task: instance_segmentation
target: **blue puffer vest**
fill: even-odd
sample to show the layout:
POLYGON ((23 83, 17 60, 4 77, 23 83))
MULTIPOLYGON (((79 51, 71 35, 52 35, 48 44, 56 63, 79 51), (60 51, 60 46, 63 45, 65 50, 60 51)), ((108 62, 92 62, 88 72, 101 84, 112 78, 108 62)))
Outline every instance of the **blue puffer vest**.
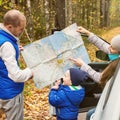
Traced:
MULTIPOLYGON (((23 82, 21 83, 17 83, 12 80, 8 77, 8 72, 5 65, 3 60, 0 58, 0 99, 10 99, 16 96, 23 91, 24 84, 23 82)), ((2 30, 0 30, 0 47, 3 43, 8 42, 10 42, 14 47, 16 51, 16 61, 18 62, 19 53, 19 49, 17 44, 17 40, 12 36, 6 32, 2 30)))

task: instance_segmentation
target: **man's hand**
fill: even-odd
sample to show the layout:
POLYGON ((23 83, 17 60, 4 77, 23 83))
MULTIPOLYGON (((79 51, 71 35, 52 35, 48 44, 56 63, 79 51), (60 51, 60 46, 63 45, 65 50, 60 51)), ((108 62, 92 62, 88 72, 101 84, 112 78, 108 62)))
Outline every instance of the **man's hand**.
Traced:
POLYGON ((19 51, 23 51, 24 49, 22 45, 19 45, 19 51))
POLYGON ((32 75, 29 79, 32 79, 34 76, 33 72, 32 75))

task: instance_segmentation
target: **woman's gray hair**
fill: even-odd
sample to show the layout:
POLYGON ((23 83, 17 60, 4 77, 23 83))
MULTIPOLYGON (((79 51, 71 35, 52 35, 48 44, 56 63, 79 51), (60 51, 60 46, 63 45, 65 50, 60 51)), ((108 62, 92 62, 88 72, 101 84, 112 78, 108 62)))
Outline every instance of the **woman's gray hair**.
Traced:
POLYGON ((111 42, 111 46, 114 47, 120 54, 120 34, 118 35, 116 35, 116 36, 112 38, 111 42))

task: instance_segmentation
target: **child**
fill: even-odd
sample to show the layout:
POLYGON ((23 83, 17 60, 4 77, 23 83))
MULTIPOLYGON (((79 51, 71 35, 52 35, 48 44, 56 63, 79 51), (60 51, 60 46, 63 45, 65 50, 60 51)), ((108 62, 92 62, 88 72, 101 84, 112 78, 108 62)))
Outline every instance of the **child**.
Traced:
POLYGON ((88 78, 88 74, 85 72, 79 69, 71 68, 68 70, 67 70, 63 79, 63 83, 61 85, 60 80, 58 80, 56 81, 54 86, 51 89, 49 95, 49 103, 56 108, 56 112, 57 120, 77 120, 78 112, 80 103, 83 101, 85 95, 85 91, 84 88, 81 87, 80 82, 87 79, 88 78))

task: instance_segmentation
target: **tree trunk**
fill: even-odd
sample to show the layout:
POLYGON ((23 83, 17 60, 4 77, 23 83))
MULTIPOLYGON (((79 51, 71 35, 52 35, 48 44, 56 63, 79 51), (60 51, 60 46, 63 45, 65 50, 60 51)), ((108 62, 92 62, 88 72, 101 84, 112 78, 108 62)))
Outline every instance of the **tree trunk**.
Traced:
POLYGON ((66 0, 65 9, 66 10, 65 13, 66 23, 65 21, 67 27, 68 25, 72 24, 72 0, 66 0))
POLYGON ((17 4, 17 0, 11 0, 12 6, 11 6, 14 10, 15 4, 17 4))
POLYGON ((100 0, 100 27, 107 27, 109 24, 109 6, 110 0, 100 0))
POLYGON ((56 12, 55 21, 55 25, 56 29, 61 29, 65 28, 65 0, 56 0, 56 12))
POLYGON ((44 3, 45 9, 45 13, 46 25, 46 35, 50 34, 49 33, 49 0, 45 0, 45 5, 44 3))
POLYGON ((31 7, 31 1, 29 0, 27 0, 27 5, 28 11, 27 9, 28 13, 28 19, 29 31, 29 36, 32 42, 33 36, 32 32, 33 30, 33 24, 32 20, 31 7))

